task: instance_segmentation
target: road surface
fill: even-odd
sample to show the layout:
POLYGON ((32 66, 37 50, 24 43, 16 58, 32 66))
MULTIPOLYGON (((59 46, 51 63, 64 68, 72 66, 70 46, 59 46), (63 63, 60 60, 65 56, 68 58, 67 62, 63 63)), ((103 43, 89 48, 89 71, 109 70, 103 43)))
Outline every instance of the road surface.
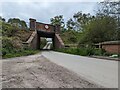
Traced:
POLYGON ((52 43, 51 42, 47 42, 47 43, 43 48, 43 49, 47 49, 50 50, 51 48, 52 43))
POLYGON ((42 52, 42 55, 53 62, 66 68, 73 71, 81 76, 86 79, 90 81, 98 84, 103 86, 107 88, 118 88, 118 61, 105 60, 93 58, 90 58, 81 56, 73 55, 58 52, 50 51, 44 52, 46 51, 42 52))

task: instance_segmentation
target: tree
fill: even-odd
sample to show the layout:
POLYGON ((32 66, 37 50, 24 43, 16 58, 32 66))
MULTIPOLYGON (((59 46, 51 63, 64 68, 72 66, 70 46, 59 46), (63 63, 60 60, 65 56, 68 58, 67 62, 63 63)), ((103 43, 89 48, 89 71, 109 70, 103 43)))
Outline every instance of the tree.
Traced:
POLYGON ((5 22, 4 22, 0 23, 0 24, 2 27, 2 35, 5 36, 10 37, 15 35, 15 32, 17 32, 18 28, 14 26, 14 28, 12 25, 5 22))
POLYGON ((6 21, 4 17, 3 19, 0 15, 0 21, 6 22, 4 21, 6 21))
POLYGON ((115 32, 114 34, 117 25, 116 21, 113 17, 109 16, 100 16, 102 17, 97 17, 93 20, 89 22, 90 23, 86 25, 86 29, 82 38, 80 42, 80 43, 84 43, 82 42, 87 43, 97 43, 107 41, 115 40, 116 39, 115 36, 115 32))
POLYGON ((114 33, 116 36, 115 35, 116 39, 114 40, 120 40, 120 36, 119 38, 120 32, 120 1, 104 0, 106 1, 104 1, 99 3, 99 7, 97 11, 97 16, 111 16, 115 19, 116 19, 117 23, 116 30, 115 28, 114 33))
POLYGON ((75 30, 75 23, 71 17, 67 22, 66 27, 67 25, 67 30, 75 30))
POLYGON ((25 23, 26 22, 17 18, 12 18, 14 19, 10 18, 8 21, 8 23, 9 23, 20 28, 27 28, 27 24, 25 23))
POLYGON ((25 28, 27 28, 27 25, 25 21, 21 20, 20 22, 22 27, 25 28))
POLYGON ((120 14, 120 1, 116 2, 118 1, 115 2, 111 0, 106 0, 104 1, 99 3, 99 6, 97 11, 97 15, 108 15, 115 16, 119 14, 120 14))
POLYGON ((50 19, 52 25, 60 25, 61 29, 64 30, 65 25, 63 17, 63 15, 58 15, 60 16, 56 16, 50 19))
POLYGON ((86 14, 81 12, 78 12, 74 14, 73 17, 75 20, 76 30, 79 31, 84 31, 84 29, 85 25, 89 23, 89 20, 90 22, 92 18, 93 20, 94 16, 91 16, 90 13, 86 14))

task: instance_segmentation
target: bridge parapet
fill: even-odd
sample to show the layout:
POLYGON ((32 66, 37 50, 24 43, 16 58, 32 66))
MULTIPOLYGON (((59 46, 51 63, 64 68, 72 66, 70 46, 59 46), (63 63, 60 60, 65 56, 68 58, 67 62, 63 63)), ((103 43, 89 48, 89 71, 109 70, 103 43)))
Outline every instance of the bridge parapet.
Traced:
POLYGON ((53 32, 59 34, 60 32, 60 25, 55 25, 47 24, 39 22, 36 22, 36 19, 29 18, 31 19, 29 19, 30 21, 30 30, 39 30, 47 32, 53 32))
POLYGON ((36 22, 36 29, 39 30, 47 32, 55 32, 55 26, 49 24, 39 23, 41 22, 36 22))

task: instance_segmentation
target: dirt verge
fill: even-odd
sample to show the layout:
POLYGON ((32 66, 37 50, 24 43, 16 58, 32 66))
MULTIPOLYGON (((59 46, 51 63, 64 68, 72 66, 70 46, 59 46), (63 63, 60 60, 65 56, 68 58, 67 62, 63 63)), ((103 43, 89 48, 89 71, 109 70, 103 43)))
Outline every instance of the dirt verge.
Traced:
POLYGON ((9 59, 4 59, 2 62, 2 88, 99 88, 100 86, 91 83, 86 80, 83 79, 75 73, 51 62, 41 55, 39 54, 35 55, 34 55, 23 57, 21 57, 9 59))

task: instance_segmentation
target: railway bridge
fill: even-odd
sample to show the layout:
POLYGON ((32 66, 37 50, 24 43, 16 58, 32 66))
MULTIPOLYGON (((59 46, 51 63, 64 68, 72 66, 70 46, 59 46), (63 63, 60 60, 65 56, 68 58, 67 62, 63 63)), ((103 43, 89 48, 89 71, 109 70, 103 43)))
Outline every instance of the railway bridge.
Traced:
POLYGON ((40 45, 41 43, 40 40, 41 42, 41 37, 52 38, 53 48, 54 49, 63 48, 64 46, 64 44, 59 34, 60 34, 60 26, 58 25, 44 24, 46 23, 37 22, 36 19, 34 19, 30 18, 29 21, 30 19, 29 25, 30 23, 30 30, 34 31, 33 32, 29 39, 23 44, 25 44, 29 45, 31 48, 36 49, 40 49, 40 45))

